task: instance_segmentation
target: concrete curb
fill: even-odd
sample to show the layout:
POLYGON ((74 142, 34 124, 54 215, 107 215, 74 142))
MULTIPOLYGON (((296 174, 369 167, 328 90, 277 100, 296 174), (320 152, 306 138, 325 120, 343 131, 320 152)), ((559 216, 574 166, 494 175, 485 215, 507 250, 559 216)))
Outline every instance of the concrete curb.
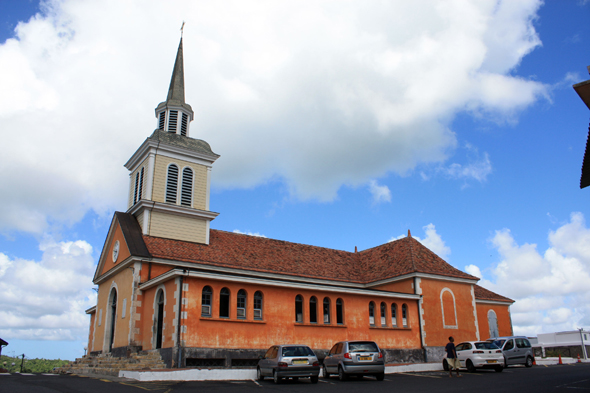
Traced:
MULTIPOLYGON (((167 370, 137 371, 119 371, 119 377, 143 381, 176 381, 180 380, 185 381, 240 380, 256 380, 256 369, 250 369, 239 370, 231 369, 184 369, 171 371, 167 370)), ((427 363, 396 365, 389 365, 385 367, 385 373, 388 374, 411 372, 438 371, 443 370, 442 363, 427 363)), ((323 377, 323 372, 320 370, 320 377, 323 377)))

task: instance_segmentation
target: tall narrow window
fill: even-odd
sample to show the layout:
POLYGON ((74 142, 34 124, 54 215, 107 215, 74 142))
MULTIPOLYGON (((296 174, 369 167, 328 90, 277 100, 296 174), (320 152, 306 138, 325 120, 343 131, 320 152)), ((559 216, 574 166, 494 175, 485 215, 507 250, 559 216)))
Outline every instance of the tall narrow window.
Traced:
POLYGON ((242 289, 238 291, 237 298, 237 317, 241 319, 245 319, 246 317, 246 311, 247 295, 245 290, 242 289))
POLYGON ((182 113, 181 128, 181 135, 183 136, 187 136, 188 117, 188 115, 184 113, 182 113))
POLYGON ((303 322, 303 299, 301 295, 297 295, 295 301, 295 320, 298 324, 303 322))
POLYGON ((495 311, 490 309, 488 312, 488 317, 489 333, 489 337, 493 338, 495 337, 499 337, 499 331, 498 327, 497 318, 495 311))
POLYGON ((168 126, 168 132, 175 133, 176 133, 177 129, 178 113, 178 111, 172 110, 170 112, 168 126))
POLYGON ((143 182, 144 176, 144 167, 142 167, 140 173, 139 182, 139 186, 137 200, 138 201, 142 199, 143 182))
POLYGON ((155 349, 162 348, 163 329, 164 319, 164 294, 163 290, 160 290, 157 296, 157 306, 156 329, 156 344, 155 349))
POLYGON ((205 317, 211 317, 212 313, 211 309, 213 308, 211 307, 212 301, 212 292, 211 287, 207 286, 205 286, 202 291, 201 306, 201 315, 205 317))
POLYGON ((192 195, 193 175, 193 171, 188 167, 183 169, 182 178, 181 202, 181 205, 190 207, 192 204, 192 195))
POLYGON ((324 324, 329 324, 330 322, 330 299, 327 297, 325 297, 323 301, 323 310, 324 324))
POLYGON ((134 190, 133 202, 134 204, 138 201, 138 197, 139 179, 140 173, 138 172, 137 171, 135 179, 134 190))
POLYGON ((223 288, 220 292, 219 317, 222 318, 229 318, 230 316, 230 292, 228 288, 223 288))
POLYGON ((374 317, 375 311, 375 306, 374 302, 371 301, 369 305, 369 321, 371 326, 374 326, 375 324, 375 315, 374 317))
POLYGON ((178 168, 175 164, 171 164, 168 168, 166 188, 166 202, 171 203, 177 203, 178 181, 178 168))
POLYGON ((262 308, 263 302, 263 297, 262 292, 258 291, 254 293, 254 319, 257 320, 262 320, 263 318, 262 308))
POLYGON ((343 300, 339 298, 338 298, 336 302, 336 314, 337 324, 344 324, 344 309, 343 300))
POLYGON ((159 120, 158 127, 160 130, 164 130, 165 122, 165 111, 161 112, 160 112, 159 116, 159 120))
POLYGON ((140 171, 136 173, 135 185, 134 194, 134 204, 138 202, 138 201, 142 199, 143 180, 144 176, 144 168, 142 167, 140 171))
POLYGON ((310 310, 309 308, 310 316, 310 323, 317 323, 317 300, 315 296, 312 296, 310 300, 310 306, 309 304, 310 310))
POLYGON ((397 327, 397 304, 393 303, 391 306, 391 321, 392 327, 397 327))
POLYGON ((404 304, 402 306, 402 317, 403 327, 408 327, 407 312, 407 306, 408 305, 404 304))
POLYGON ((386 304, 383 302, 381 302, 380 307, 381 322, 381 326, 383 327, 387 325, 386 318, 386 304))

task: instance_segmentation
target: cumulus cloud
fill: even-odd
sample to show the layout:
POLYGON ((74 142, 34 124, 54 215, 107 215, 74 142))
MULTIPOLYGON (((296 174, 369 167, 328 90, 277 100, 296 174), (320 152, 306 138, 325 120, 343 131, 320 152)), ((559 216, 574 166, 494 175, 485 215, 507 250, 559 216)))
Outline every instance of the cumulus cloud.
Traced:
POLYGON ((57 242, 47 238, 39 248, 44 252, 40 261, 13 259, 0 252, 0 319, 2 323, 0 327, 0 337, 7 338, 43 340, 87 340, 88 318, 83 311, 96 304, 96 295, 90 288, 94 271, 91 245, 84 241, 66 242, 57 242))
POLYGON ((538 250, 537 245, 528 243, 518 244, 508 229, 496 231, 491 242, 500 255, 501 261, 489 271, 489 277, 485 277, 480 274, 475 274, 479 269, 473 265, 467 268, 468 272, 483 278, 479 284, 493 291, 517 301, 511 308, 515 333, 533 335, 539 333, 569 330, 590 325, 590 291, 588 284, 590 277, 590 230, 586 225, 582 212, 571 213, 570 221, 548 234, 549 247, 543 251, 538 250))
MULTIPOLYGON (((184 36, 186 99, 196 112, 190 135, 208 141, 221 158, 214 164, 213 187, 254 187, 272 179, 283 181, 293 198, 332 201, 341 186, 360 186, 391 173, 406 173, 420 164, 440 163, 452 156, 458 139, 449 125, 456 114, 462 111, 498 119, 514 120, 520 111, 547 94, 547 85, 512 75, 522 58, 541 44, 532 24, 541 0, 448 2, 428 1, 373 3, 360 2, 288 1, 283 2, 201 1, 147 2, 141 0, 86 2, 70 0, 47 0, 42 3, 43 12, 17 26, 15 36, 0 45, 0 84, 11 93, 0 96, 0 127, 6 149, 0 157, 0 183, 7 192, 0 194, 0 232, 21 231, 42 233, 50 222, 77 222, 90 208, 100 214, 124 206, 128 182, 123 164, 156 126, 153 110, 165 98, 182 20, 186 21, 184 36)), ((486 177, 486 156, 482 166, 449 168, 457 176, 486 177)))
MULTIPOLYGON (((443 259, 446 260, 451 253, 451 250, 442 239, 440 235, 437 232, 434 224, 430 223, 422 228, 427 236, 423 239, 412 233, 412 237, 417 240, 433 252, 443 259)), ((389 239, 390 242, 396 240, 406 237, 406 235, 400 235, 400 236, 389 239)))
POLYGON ((375 203, 387 202, 391 202, 391 192, 389 188, 385 185, 381 186, 374 180, 369 181, 369 190, 372 195, 373 201, 375 203))
POLYGON ((250 236, 261 237, 266 238, 266 236, 261 234, 257 232, 243 231, 236 229, 233 232, 235 233, 248 235, 250 236))

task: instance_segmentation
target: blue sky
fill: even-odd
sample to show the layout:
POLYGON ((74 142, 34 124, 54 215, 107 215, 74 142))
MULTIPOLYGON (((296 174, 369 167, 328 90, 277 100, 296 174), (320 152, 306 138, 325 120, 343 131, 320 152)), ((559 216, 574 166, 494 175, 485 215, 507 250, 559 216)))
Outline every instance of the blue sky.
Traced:
POLYGON ((0 183, 5 191, 0 198, 0 336, 11 344, 2 353, 25 353, 28 357, 73 358, 82 356, 88 331, 88 318, 83 311, 96 303, 91 280, 114 210, 125 211, 128 175, 123 165, 155 127, 154 107, 165 99, 182 21, 186 21, 184 36, 186 99, 196 112, 190 136, 206 140, 221 157, 213 167, 211 210, 221 213, 211 227, 342 250, 367 249, 407 234, 407 230, 454 266, 482 278, 479 284, 517 301, 511 308, 515 333, 531 335, 590 326, 590 290, 586 289, 590 266, 589 191, 578 187, 590 114, 571 85, 590 78, 585 68, 590 64, 590 1, 479 1, 456 7, 452 2, 392 2, 389 6, 351 2, 344 8, 321 2, 288 3, 174 2, 175 7, 137 1, 78 2, 66 0, 57 2, 0 1, 0 128, 6 152, 0 156, 0 183), (247 11, 253 18, 240 18, 247 11))

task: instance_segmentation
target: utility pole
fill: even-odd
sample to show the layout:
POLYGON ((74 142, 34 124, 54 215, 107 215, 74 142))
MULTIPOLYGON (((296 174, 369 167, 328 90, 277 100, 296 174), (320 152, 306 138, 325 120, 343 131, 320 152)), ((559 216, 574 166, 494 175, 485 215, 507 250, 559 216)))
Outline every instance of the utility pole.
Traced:
POLYGON ((21 367, 21 368, 20 372, 23 373, 23 369, 24 361, 25 354, 22 354, 21 367))
POLYGON ((583 328, 579 328, 580 335, 582 347, 582 352, 584 356, 585 361, 586 360, 588 359, 587 354, 586 347, 584 341, 583 334, 583 328))

